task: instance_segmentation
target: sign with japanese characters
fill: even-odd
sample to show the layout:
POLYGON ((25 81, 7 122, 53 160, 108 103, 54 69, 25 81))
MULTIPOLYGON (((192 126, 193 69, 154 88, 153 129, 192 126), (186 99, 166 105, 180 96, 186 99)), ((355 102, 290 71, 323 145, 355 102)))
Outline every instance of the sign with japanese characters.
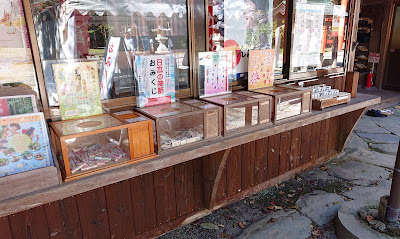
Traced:
POLYGON ((64 120, 78 118, 86 116, 97 115, 102 114, 101 102, 97 66, 97 62, 75 62, 77 63, 55 64, 53 66, 55 80, 57 87, 57 92, 59 100, 61 114, 61 118, 64 120))
POLYGON ((228 51, 221 51, 217 52, 199 52, 199 60, 200 68, 199 72, 200 74, 199 78, 201 87, 204 84, 204 92, 200 89, 202 96, 209 96, 221 94, 229 92, 229 81, 228 79, 229 73, 232 69, 232 61, 233 57, 232 52, 228 51))
POLYGON ((116 64, 118 54, 118 50, 121 42, 120 37, 110 37, 107 47, 104 60, 104 65, 102 71, 100 86, 101 98, 102 99, 104 100, 109 98, 109 93, 112 87, 112 79, 116 64))
POLYGON ((379 63, 380 59, 380 53, 376 53, 370 52, 368 58, 368 62, 371 63, 379 63))
POLYGON ((175 78, 174 71, 175 65, 174 60, 174 56, 172 55, 165 55, 135 56, 135 74, 138 84, 137 107, 145 107, 175 102, 175 78))
POLYGON ((275 53, 275 49, 267 49, 263 50, 251 50, 249 60, 249 70, 248 89, 256 89, 266 87, 273 86, 274 80, 274 73, 275 53))

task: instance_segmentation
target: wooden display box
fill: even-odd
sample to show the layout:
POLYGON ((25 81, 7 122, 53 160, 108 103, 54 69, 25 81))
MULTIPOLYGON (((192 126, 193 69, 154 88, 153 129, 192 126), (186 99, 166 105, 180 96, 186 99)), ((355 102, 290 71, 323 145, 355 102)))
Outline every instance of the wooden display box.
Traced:
POLYGON ((209 112, 199 107, 179 102, 142 108, 135 109, 140 113, 150 118, 155 121, 156 135, 156 148, 158 153, 168 150, 214 137, 219 136, 218 124, 213 123, 219 121, 218 114, 207 114, 209 112))
POLYGON ((182 103, 205 110, 205 119, 207 128, 205 128, 205 139, 215 137, 221 136, 222 132, 223 122, 222 113, 223 115, 222 108, 220 106, 206 102, 194 99, 190 100, 182 101, 182 103))
POLYGON ((50 123, 52 137, 55 150, 58 157, 61 171, 64 180, 68 181, 109 169, 153 158, 157 156, 154 151, 152 128, 151 120, 145 119, 131 111, 129 112, 139 119, 135 122, 129 123, 123 120, 117 119, 123 117, 122 113, 110 114, 106 114, 79 119, 54 122, 50 123))
POLYGON ((311 112, 312 103, 311 102, 312 89, 304 88, 299 88, 279 86, 271 86, 273 87, 255 89, 251 91, 255 92, 269 95, 273 97, 273 116, 272 118, 274 123, 277 121, 302 114, 311 112))
POLYGON ((243 130, 262 124, 266 124, 271 123, 271 97, 266 95, 250 93, 246 94, 247 93, 231 93, 228 94, 217 96, 202 98, 202 100, 221 106, 223 109, 223 133, 224 135, 235 132, 239 130, 243 130))
POLYGON ((351 98, 351 94, 346 92, 340 92, 334 95, 323 96, 315 98, 312 99, 312 106, 314 110, 322 110, 328 107, 329 107, 350 102, 351 98))

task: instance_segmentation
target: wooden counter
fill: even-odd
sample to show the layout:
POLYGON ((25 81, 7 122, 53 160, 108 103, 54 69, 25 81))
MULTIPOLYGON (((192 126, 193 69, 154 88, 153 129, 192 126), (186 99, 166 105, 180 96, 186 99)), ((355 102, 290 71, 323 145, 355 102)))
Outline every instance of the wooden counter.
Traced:
POLYGON ((380 97, 362 94, 358 94, 349 104, 341 105, 280 121, 275 126, 260 126, 239 134, 189 145, 165 154, 161 154, 158 158, 119 168, 70 182, 41 191, 24 195, 0 202, 0 228, 10 228, 10 231, 19 230, 23 233, 31 233, 33 220, 39 229, 35 230, 38 238, 48 238, 55 232, 62 234, 61 238, 80 238, 85 236, 89 238, 132 237, 144 237, 155 236, 209 213, 213 210, 289 178, 295 174, 321 163, 335 156, 343 150, 349 135, 367 107, 380 102, 380 97), (77 233, 77 237, 70 237, 66 228, 77 233), (101 225, 84 221, 102 221, 101 225), (45 224, 46 230, 39 225, 38 220, 45 224), (66 225, 64 229, 59 225, 66 225), (116 229, 112 225, 119 225, 116 229))

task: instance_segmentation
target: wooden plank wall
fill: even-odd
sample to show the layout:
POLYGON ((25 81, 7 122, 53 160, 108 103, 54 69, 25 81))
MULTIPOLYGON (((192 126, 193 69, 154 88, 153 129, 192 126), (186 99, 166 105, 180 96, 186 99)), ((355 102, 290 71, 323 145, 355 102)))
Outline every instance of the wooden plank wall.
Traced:
MULTIPOLYGON (((214 181, 214 176, 220 165, 216 155, 224 155, 219 153, 203 157, 104 187, 67 198, 12 215, 0 219, 0 227, 1 239, 37 238, 42 239, 50 238, 59 239, 66 238, 70 239, 81 238, 118 238, 147 237, 159 235, 182 224, 186 218, 205 210, 209 199, 214 181)), ((338 151, 338 137, 340 116, 329 119, 277 134, 232 148, 229 154, 218 185, 216 200, 221 201, 231 198, 235 198, 235 194, 250 189, 255 186, 303 165, 334 153, 338 151)))

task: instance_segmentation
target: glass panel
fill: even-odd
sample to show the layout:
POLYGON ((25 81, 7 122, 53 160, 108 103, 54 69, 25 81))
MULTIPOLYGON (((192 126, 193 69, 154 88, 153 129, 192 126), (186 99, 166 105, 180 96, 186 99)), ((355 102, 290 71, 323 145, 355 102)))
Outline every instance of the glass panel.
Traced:
POLYGON ((207 28, 208 50, 213 51, 217 51, 223 48, 226 50, 231 50, 235 52, 237 57, 237 62, 236 71, 239 78, 247 77, 248 69, 249 49, 276 49, 275 75, 282 74, 282 70, 284 61, 283 57, 285 48, 286 1, 280 0, 209 0, 207 9, 208 13, 208 24, 207 28))
POLYGON ((345 43, 345 30, 348 16, 347 9, 349 0, 310 0, 306 1, 300 0, 296 0, 295 5, 295 11, 293 33, 293 40, 291 60, 291 73, 313 71, 320 69, 327 69, 343 67, 345 43))
POLYGON ((229 131, 247 126, 257 125, 258 123, 258 103, 252 103, 254 104, 249 104, 241 105, 236 107, 232 107, 226 108, 226 130, 229 131))
POLYGON ((102 167, 130 160, 130 155, 128 133, 127 129, 121 129, 83 137, 73 138, 65 140, 67 148, 70 167, 72 174, 83 172, 102 167))
POLYGON ((155 106, 151 106, 151 107, 137 109, 139 112, 150 115, 156 118, 159 118, 171 116, 188 112, 196 111, 199 110, 195 108, 188 105, 182 104, 177 102, 175 103, 167 104, 155 106))
POLYGON ((75 120, 61 121, 55 122, 53 123, 54 125, 64 136, 74 134, 85 132, 87 132, 95 130, 108 128, 121 125, 123 124, 121 121, 109 115, 103 115, 99 116, 91 117, 84 119, 75 120))
POLYGON ((41 58, 45 73, 45 79, 51 106, 57 106, 58 102, 51 65, 55 63, 74 61, 98 61, 99 81, 111 82, 103 99, 131 96, 136 95, 136 85, 134 78, 133 59, 135 55, 166 54, 173 54, 176 62, 175 73, 175 80, 181 89, 190 88, 189 79, 187 13, 187 5, 186 0, 124 0, 120 1, 100 0, 67 0, 65 1, 31 1, 31 5, 34 22, 41 58))
POLYGON ((161 149, 163 150, 176 147, 203 140, 204 130, 203 122, 204 118, 203 112, 200 114, 196 114, 184 117, 162 120, 160 123, 160 133, 161 149))
POLYGON ((301 113, 301 96, 297 95, 291 95, 293 96, 277 97, 276 116, 276 120, 278 120, 286 118, 293 116, 298 115, 301 113))

